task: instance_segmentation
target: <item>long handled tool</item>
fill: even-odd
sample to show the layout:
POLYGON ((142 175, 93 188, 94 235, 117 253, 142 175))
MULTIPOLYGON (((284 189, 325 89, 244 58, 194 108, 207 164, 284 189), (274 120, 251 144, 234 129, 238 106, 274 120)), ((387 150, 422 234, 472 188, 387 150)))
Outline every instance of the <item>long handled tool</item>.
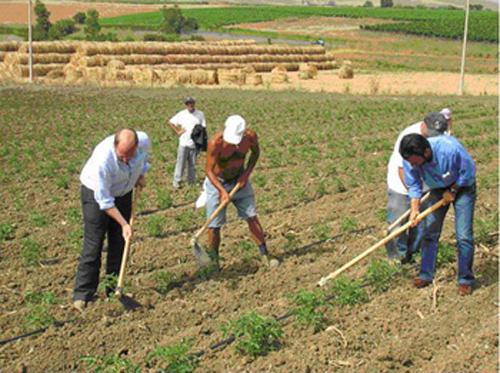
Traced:
POLYGON ((195 257, 199 265, 203 267, 209 265, 213 262, 210 257, 202 247, 197 242, 200 236, 205 232, 209 225, 222 210, 226 207, 230 200, 236 193, 240 189, 240 184, 237 183, 231 191, 229 195, 229 200, 225 203, 221 203, 218 207, 201 228, 194 236, 191 241, 195 257))
MULTIPOLYGON (((119 298, 122 296, 123 290, 124 277, 128 260, 129 251, 131 242, 131 238, 130 237, 126 239, 124 251, 121 264, 117 285, 115 292, 115 295, 119 298)), ((134 199, 133 201, 131 215, 129 223, 132 230, 133 228, 133 224, 135 219, 135 215, 138 203, 139 197, 139 190, 137 187, 134 193, 134 199)))
MULTIPOLYGON (((384 231, 383 237, 384 236, 386 236, 397 226, 405 219, 409 216, 411 209, 409 209, 395 221, 387 228, 384 231)), ((426 201, 430 195, 430 190, 428 193, 421 198, 420 203, 422 203, 426 201)))
MULTIPOLYGON (((321 280, 317 283, 321 286, 324 286, 328 281, 336 277, 357 263, 370 254, 386 244, 388 242, 402 233, 411 227, 412 222, 411 220, 385 238, 380 241, 352 260, 339 269, 325 277, 321 278, 321 280)), ((443 206, 446 203, 444 199, 441 200, 424 211, 417 216, 417 220, 421 220, 426 216, 443 206)))

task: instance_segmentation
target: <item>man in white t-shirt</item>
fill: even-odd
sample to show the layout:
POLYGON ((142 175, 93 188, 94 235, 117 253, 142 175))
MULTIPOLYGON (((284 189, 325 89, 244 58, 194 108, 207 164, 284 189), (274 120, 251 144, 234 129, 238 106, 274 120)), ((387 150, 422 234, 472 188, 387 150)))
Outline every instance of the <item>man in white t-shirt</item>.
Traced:
POLYGON ((180 188, 182 185, 182 180, 185 168, 187 165, 187 184, 194 184, 196 176, 196 161, 198 153, 194 142, 191 137, 192 131, 196 125, 200 125, 206 129, 206 124, 205 117, 202 111, 195 109, 195 101, 192 97, 188 97, 183 101, 187 108, 179 112, 169 120, 169 124, 179 137, 179 145, 173 183, 174 188, 180 188))
MULTIPOLYGON (((387 222, 391 224, 407 211, 410 207, 410 201, 407 188, 404 180, 403 159, 399 152, 400 143, 402 138, 409 134, 418 134, 428 137, 443 135, 447 129, 447 121, 445 117, 442 113, 432 112, 421 122, 416 123, 403 130, 396 141, 388 166, 387 183, 387 190, 388 200, 386 210, 387 222)), ((420 250, 424 224, 421 224, 403 233, 386 244, 388 258, 392 260, 400 260, 404 263, 412 262, 412 256, 420 250)), ((402 221, 395 229, 406 223, 406 221, 402 221)), ((428 189, 424 184, 424 193, 428 189)), ((420 206, 425 209, 425 203, 420 206)))

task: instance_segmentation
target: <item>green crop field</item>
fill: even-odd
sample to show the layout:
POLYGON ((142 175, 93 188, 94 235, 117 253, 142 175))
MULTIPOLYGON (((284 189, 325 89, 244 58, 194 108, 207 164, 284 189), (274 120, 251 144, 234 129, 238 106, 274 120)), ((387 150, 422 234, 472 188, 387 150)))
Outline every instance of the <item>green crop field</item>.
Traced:
MULTIPOLYGON (((493 371, 498 365, 498 287, 498 258, 494 255, 498 242, 498 97, 420 96, 358 96, 320 93, 229 90, 56 87, 9 85, 2 87, 2 147, 0 152, 2 276, 2 300, 0 307, 3 339, 45 327, 49 330, 2 346, 1 363, 5 371, 225 371, 371 371, 407 370, 424 371, 493 371), (475 215, 476 253, 474 267, 480 285, 471 297, 457 298, 453 220, 447 217, 441 239, 448 254, 439 264, 436 286, 440 287, 436 306, 432 306, 432 289, 413 290, 408 283, 418 272, 411 266, 395 277, 393 268, 385 269, 367 259, 353 268, 330 290, 339 295, 329 308, 319 301, 324 294, 304 292, 316 287, 317 281, 381 239, 386 199, 386 167, 395 139, 403 128, 422 119, 428 112, 450 106, 454 115, 454 133, 476 161, 478 193, 475 215), (146 131, 152 140, 151 167, 136 219, 131 261, 125 279, 128 290, 143 307, 128 313, 118 301, 107 300, 101 292, 83 315, 69 308, 82 239, 79 174, 94 147, 105 137, 124 126, 146 131), (223 230, 223 270, 219 274, 198 268, 191 253, 190 238, 204 222, 205 212, 191 207, 201 190, 205 154, 198 159, 197 187, 173 190, 172 181, 178 139, 166 123, 182 106, 182 97, 196 96, 197 106, 206 114, 210 136, 222 128, 228 115, 239 113, 259 135, 261 157, 251 178, 256 192, 258 211, 272 255, 280 259, 281 266, 272 270, 259 266, 258 251, 249 238, 246 224, 237 219, 233 208, 229 208, 228 224, 223 230), (251 323, 262 321, 276 330, 265 354, 254 345, 250 356, 244 355, 246 346, 239 342, 190 361, 184 357, 222 340, 229 321, 238 328, 235 318, 247 315, 251 323), (293 310, 295 316, 283 323, 283 330, 268 320, 293 310), (375 278, 381 283, 360 288, 361 281, 375 278), (314 313, 307 302, 316 302, 322 313, 314 313), (54 321, 65 321, 62 327, 51 326, 54 321)), ((379 261, 386 256, 382 250, 374 255, 379 261)))
MULTIPOLYGON (((225 26, 243 23, 267 21, 286 18, 297 17, 303 18, 314 16, 343 17, 352 18, 373 18, 404 22, 404 24, 370 26, 366 28, 378 31, 391 31, 455 39, 463 35, 465 12, 457 10, 408 9, 320 7, 233 7, 227 8, 184 9, 183 14, 187 17, 191 17, 196 19, 203 30, 218 30, 225 26)), ((482 11, 471 11, 469 38, 475 41, 481 41, 498 42, 498 12, 482 11)), ((155 28, 159 25, 161 18, 161 12, 154 12, 103 19, 101 24, 109 26, 155 28)))

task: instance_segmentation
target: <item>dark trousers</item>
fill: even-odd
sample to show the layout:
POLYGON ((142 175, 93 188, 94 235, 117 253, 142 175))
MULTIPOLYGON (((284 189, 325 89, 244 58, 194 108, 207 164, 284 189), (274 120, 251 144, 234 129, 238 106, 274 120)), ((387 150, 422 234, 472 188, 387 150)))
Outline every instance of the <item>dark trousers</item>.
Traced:
MULTIPOLYGON (((101 211, 98 204, 95 200, 93 191, 82 185, 81 190, 81 200, 84 223, 84 232, 83 247, 77 272, 74 291, 74 300, 90 301, 96 293, 99 281, 99 276, 104 239, 107 233, 108 243, 106 269, 106 274, 118 275, 120 268, 124 247, 124 242, 121 226, 104 211, 101 211)), ((131 213, 132 197, 132 191, 124 196, 115 198, 115 205, 126 220, 129 221, 131 213)))

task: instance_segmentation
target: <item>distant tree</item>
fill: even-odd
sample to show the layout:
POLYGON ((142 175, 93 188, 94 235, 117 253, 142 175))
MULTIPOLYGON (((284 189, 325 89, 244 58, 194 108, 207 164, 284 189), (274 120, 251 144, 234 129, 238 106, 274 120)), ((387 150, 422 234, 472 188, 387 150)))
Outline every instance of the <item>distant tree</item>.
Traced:
POLYGON ((176 6, 168 8, 164 7, 162 9, 162 15, 163 19, 160 25, 160 30, 167 34, 176 34, 178 35, 182 33, 182 31, 188 31, 197 30, 199 27, 196 19, 192 18, 185 18, 182 14, 181 10, 176 6))
POLYGON ((478 4, 471 4, 470 6, 470 10, 481 11, 482 11, 484 7, 482 6, 484 5, 478 4))
POLYGON ((372 1, 367 0, 364 4, 363 7, 372 8, 374 7, 374 5, 372 1))
POLYGON ((84 30, 86 40, 91 40, 89 41, 97 40, 101 29, 101 27, 99 23, 99 15, 97 11, 93 9, 87 11, 84 30))
POLYGON ((72 17, 75 22, 75 23, 80 24, 85 24, 86 16, 87 15, 83 12, 78 12, 72 17))
POLYGON ((36 16, 36 23, 34 31, 34 40, 45 40, 48 38, 48 34, 51 26, 51 24, 49 20, 50 14, 46 7, 40 0, 36 0, 34 11, 36 16))
POLYGON ((380 5, 383 8, 392 8, 394 5, 393 0, 381 0, 380 5))
POLYGON ((64 19, 56 22, 52 25, 49 31, 48 36, 50 40, 58 40, 62 39, 66 36, 72 34, 76 31, 75 22, 73 19, 64 19))

